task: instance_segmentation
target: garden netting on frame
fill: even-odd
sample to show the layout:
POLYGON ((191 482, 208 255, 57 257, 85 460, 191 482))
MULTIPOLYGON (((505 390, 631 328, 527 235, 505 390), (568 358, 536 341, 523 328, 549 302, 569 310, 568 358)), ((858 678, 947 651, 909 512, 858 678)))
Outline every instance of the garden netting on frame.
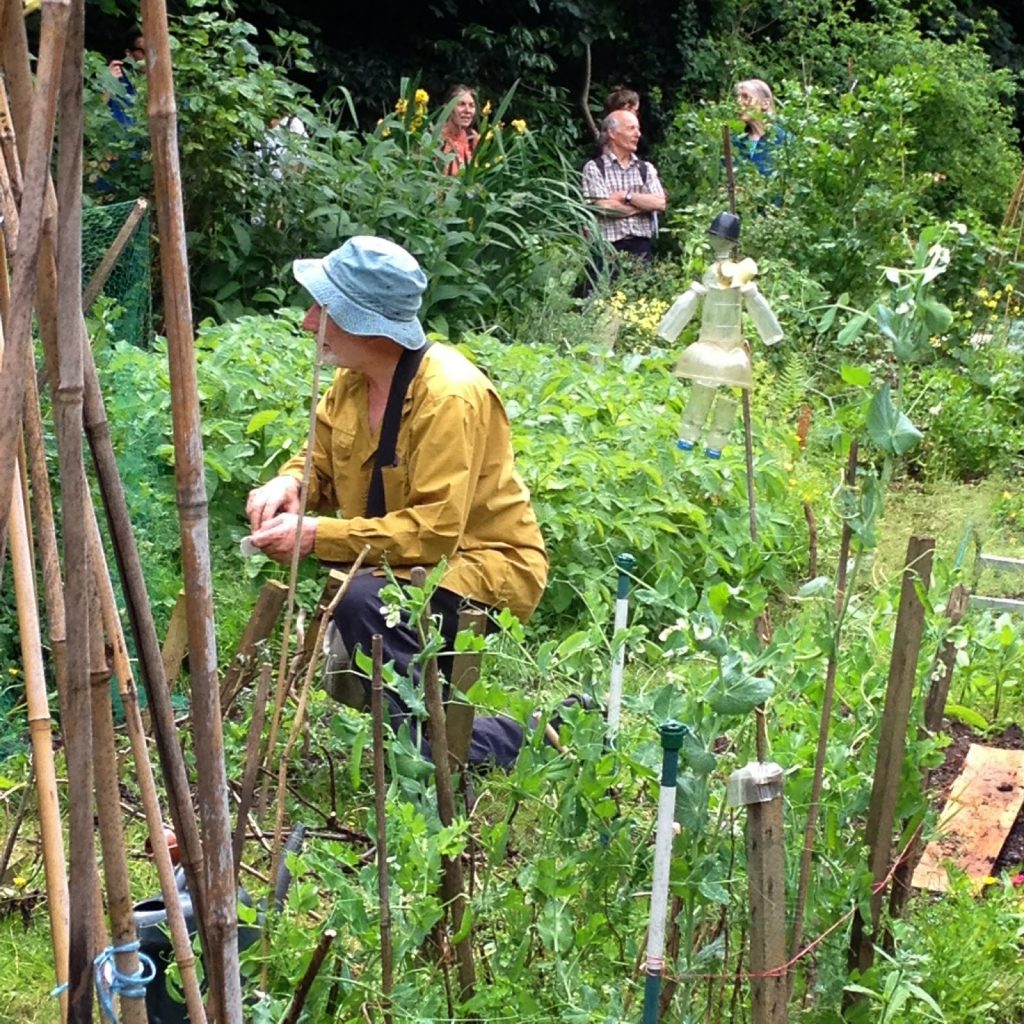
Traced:
MULTIPOLYGON (((148 348, 152 338, 152 314, 150 276, 149 211, 143 215, 115 264, 100 293, 115 301, 121 310, 121 315, 114 320, 114 336, 118 339, 148 348)), ((87 285, 136 203, 129 201, 86 207, 82 215, 82 244, 83 288, 87 285)))

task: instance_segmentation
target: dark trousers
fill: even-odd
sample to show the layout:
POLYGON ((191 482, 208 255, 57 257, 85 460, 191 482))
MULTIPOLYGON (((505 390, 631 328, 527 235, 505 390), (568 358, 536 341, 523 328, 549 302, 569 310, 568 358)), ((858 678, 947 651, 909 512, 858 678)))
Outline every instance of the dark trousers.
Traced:
MULTIPOLYGON (((421 650, 417 633, 403 610, 400 622, 391 628, 386 625, 379 592, 388 582, 384 578, 366 574, 355 576, 334 614, 334 621, 350 654, 360 649, 369 655, 373 634, 381 634, 384 661, 393 661, 396 673, 410 677, 410 667, 421 650)), ((508 769, 514 764, 523 741, 523 728, 509 717, 474 717, 468 761, 473 766, 495 765, 508 769)), ((443 588, 438 588, 431 597, 431 613, 441 618, 441 631, 447 652, 438 657, 439 670, 446 678, 450 677, 459 611, 466 602, 461 596, 443 588)), ((427 758, 431 756, 429 741, 421 735, 419 723, 393 691, 385 691, 392 728, 397 732, 402 724, 408 724, 411 735, 427 758)), ((415 681, 419 680, 418 665, 411 673, 415 681)))
POLYGON ((631 236, 611 243, 612 247, 618 251, 640 259, 646 263, 653 263, 653 239, 646 237, 635 237, 631 236))
MULTIPOLYGON (((653 262, 653 240, 649 238, 632 236, 610 243, 612 248, 628 257, 639 260, 648 265, 653 262)), ((582 297, 586 298, 594 291, 604 269, 604 261, 599 251, 595 251, 591 262, 587 268, 582 297)), ((620 257, 611 262, 609 283, 614 283, 619 274, 622 261, 620 257)))

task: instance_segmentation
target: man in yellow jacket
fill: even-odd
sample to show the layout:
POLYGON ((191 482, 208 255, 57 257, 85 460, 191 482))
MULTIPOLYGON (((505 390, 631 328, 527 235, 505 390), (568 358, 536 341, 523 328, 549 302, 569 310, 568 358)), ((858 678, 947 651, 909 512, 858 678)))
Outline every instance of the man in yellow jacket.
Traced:
MULTIPOLYGON (((302 325, 315 336, 323 335, 321 360, 339 368, 331 387, 318 405, 308 504, 311 514, 298 519, 304 452, 286 463, 278 476, 250 493, 246 507, 254 545, 276 560, 289 560, 299 530, 300 553, 332 562, 351 562, 368 543, 370 565, 388 565, 400 579, 417 565, 430 569, 445 560, 446 568, 432 602, 449 649, 453 646, 459 608, 466 604, 489 609, 508 608, 524 622, 539 603, 547 578, 547 557, 527 489, 515 469, 507 417, 493 384, 460 353, 440 343, 429 344, 417 317, 427 280, 415 259, 400 246, 381 238, 359 235, 322 259, 295 260, 293 274, 315 300, 302 325)), ((382 634, 385 660, 392 659, 398 672, 405 675, 419 650, 417 635, 406 621, 387 627, 378 591, 387 583, 382 571, 357 576, 335 613, 335 624, 348 651, 369 651, 372 634, 382 634)), ((512 764, 522 742, 522 729, 512 720, 499 717, 475 720, 470 755, 471 763, 512 764)), ((389 694, 396 729, 408 713, 394 694, 389 694)))

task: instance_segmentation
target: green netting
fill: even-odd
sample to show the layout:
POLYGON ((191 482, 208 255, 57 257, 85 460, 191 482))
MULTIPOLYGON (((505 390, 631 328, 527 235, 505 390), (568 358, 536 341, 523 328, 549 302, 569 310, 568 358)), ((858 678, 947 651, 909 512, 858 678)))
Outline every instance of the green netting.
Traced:
MULTIPOLYGON (((142 216, 100 293, 118 302, 123 312, 114 324, 115 338, 148 347, 152 337, 150 275, 149 212, 142 216)), ((131 201, 86 207, 83 211, 82 236, 83 288, 88 283, 136 203, 131 201)))

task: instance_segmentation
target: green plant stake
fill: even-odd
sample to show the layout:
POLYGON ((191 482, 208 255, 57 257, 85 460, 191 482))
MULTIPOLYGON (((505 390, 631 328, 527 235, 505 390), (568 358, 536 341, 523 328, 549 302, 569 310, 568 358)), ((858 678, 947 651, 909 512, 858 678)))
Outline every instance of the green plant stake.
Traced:
MULTIPOLYGON (((608 696, 607 719, 607 734, 610 742, 614 742, 620 725, 622 691, 625 654, 625 645, 624 640, 615 652, 612 665, 608 696)), ((619 573, 614 615, 613 648, 616 637, 627 627, 628 615, 629 575, 636 567, 636 558, 628 553, 621 553, 615 557, 615 563, 618 568, 619 573)))
POLYGON ((663 760, 655 843, 655 855, 647 945, 645 993, 642 1024, 656 1024, 659 1013, 659 1001, 663 960, 674 820, 678 755, 688 728, 681 723, 671 720, 660 726, 660 732, 663 760))

